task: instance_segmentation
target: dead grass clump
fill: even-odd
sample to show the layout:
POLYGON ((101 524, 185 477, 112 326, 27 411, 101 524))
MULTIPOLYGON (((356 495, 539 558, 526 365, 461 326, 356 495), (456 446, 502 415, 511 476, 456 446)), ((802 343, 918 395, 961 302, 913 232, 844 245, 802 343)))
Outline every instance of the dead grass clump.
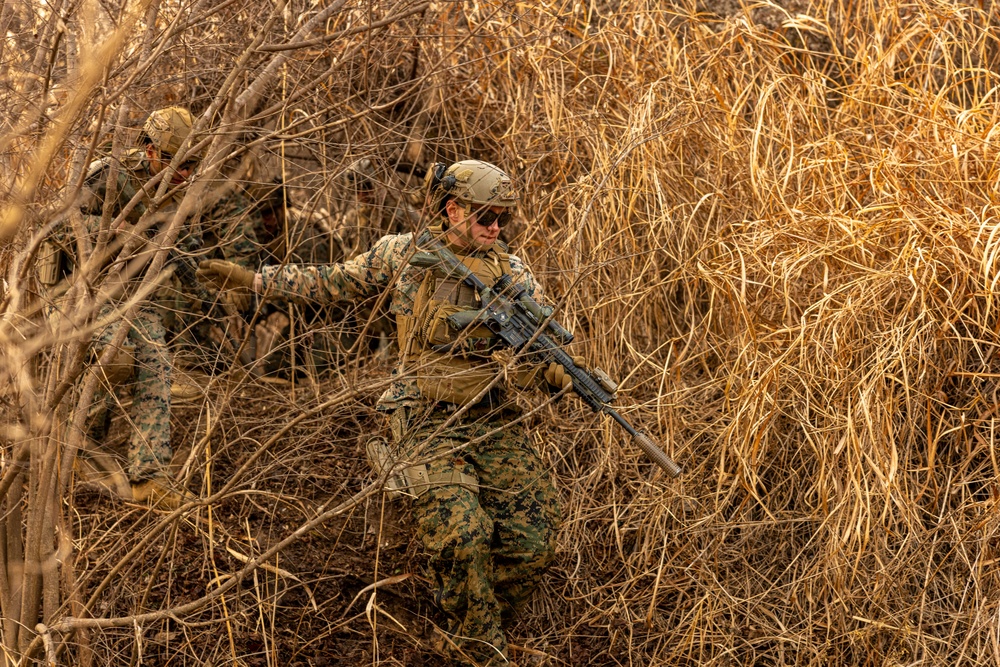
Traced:
MULTIPOLYGON (((122 134, 161 102, 190 104, 203 117, 199 136, 213 142, 205 179, 286 183, 291 246, 309 220, 347 249, 392 229, 385 217, 363 230, 342 222, 352 202, 340 176, 356 157, 376 157, 383 205, 393 205, 420 181, 396 165, 475 157, 502 164, 523 186, 522 215, 507 239, 530 263, 579 341, 574 350, 622 381, 622 412, 658 436, 687 473, 672 483, 628 446, 620 432, 570 399, 542 407, 530 423, 564 497, 558 565, 510 634, 522 654, 555 664, 788 665, 991 664, 997 661, 997 472, 998 283, 997 23, 991 12, 961 2, 813 2, 738 3, 400 3, 288 4, 287 10, 164 3, 96 25, 125 45, 89 89, 41 106, 38 92, 75 81, 89 34, 68 7, 69 47, 46 15, 0 9, 11 35, 0 58, 31 73, 0 88, 9 119, 0 142, 8 204, 25 216, 8 249, 3 324, 7 417, 21 426, 4 452, 6 575, 0 577, 4 616, 4 645, 13 651, 45 648, 31 628, 42 619, 80 664, 168 655, 179 663, 314 664, 435 664, 425 640, 439 618, 430 603, 418 546, 407 540, 405 506, 382 505, 364 462, 362 438, 383 426, 372 408, 389 364, 365 338, 335 371, 289 385, 221 375, 207 399, 175 408, 178 443, 189 448, 184 480, 210 502, 192 514, 152 516, 72 485, 59 474, 76 446, 87 381, 80 354, 106 275, 95 269, 41 318, 29 251, 41 228, 75 229, 71 192, 97 143, 122 134), (10 563, 53 562, 69 538, 73 557, 43 574, 10 563), (40 594, 34 608, 21 608, 17 582, 40 594), (304 35, 295 35, 325 10, 330 13, 304 35)), ((359 310, 337 332, 351 345, 368 315, 359 310)), ((305 313, 297 313, 292 338, 301 344, 305 313)), ((165 258, 142 273, 151 285, 165 258)))

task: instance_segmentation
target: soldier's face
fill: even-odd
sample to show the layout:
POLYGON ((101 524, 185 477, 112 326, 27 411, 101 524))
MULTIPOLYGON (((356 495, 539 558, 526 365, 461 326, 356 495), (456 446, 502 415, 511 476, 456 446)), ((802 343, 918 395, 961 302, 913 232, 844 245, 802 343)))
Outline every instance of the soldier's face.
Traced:
POLYGON ((497 215, 480 217, 491 217, 489 224, 485 225, 478 221, 476 211, 468 209, 454 200, 450 200, 445 207, 450 221, 449 230, 454 241, 465 248, 485 250, 492 246, 500 236, 500 221, 506 212, 504 207, 492 206, 485 209, 497 215))
MULTIPOLYGON (((146 152, 149 165, 149 170, 152 175, 158 174, 170 164, 172 156, 161 151, 151 144, 147 144, 147 148, 146 152)), ((171 185, 179 185, 188 179, 196 166, 196 161, 187 161, 178 167, 171 179, 171 185)))

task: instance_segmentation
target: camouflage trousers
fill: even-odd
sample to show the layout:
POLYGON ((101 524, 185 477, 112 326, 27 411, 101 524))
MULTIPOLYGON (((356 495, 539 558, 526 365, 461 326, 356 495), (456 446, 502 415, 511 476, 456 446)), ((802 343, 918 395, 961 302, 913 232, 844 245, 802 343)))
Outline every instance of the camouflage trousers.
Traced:
MULTIPOLYGON (((170 440, 170 397, 172 357, 166 342, 166 333, 160 314, 152 310, 140 309, 130 325, 123 320, 112 323, 99 332, 94 341, 95 352, 100 355, 122 326, 129 326, 125 343, 134 346, 135 366, 131 379, 116 390, 101 384, 89 418, 89 430, 92 437, 101 441, 107 434, 112 414, 121 403, 125 390, 130 390, 132 401, 127 414, 130 433, 127 473, 132 482, 152 478, 162 474, 172 456, 170 440)), ((108 312, 102 311, 101 316, 107 316, 108 312)))
POLYGON ((502 622, 527 601, 554 559, 556 534, 561 517, 557 494, 546 468, 520 424, 504 425, 511 417, 487 416, 477 421, 465 420, 432 437, 449 416, 438 410, 428 412, 412 408, 398 408, 407 412, 408 427, 402 440, 411 460, 427 460, 430 479, 456 479, 459 473, 478 479, 478 490, 458 484, 433 486, 412 501, 417 533, 430 557, 429 563, 436 586, 436 601, 453 621, 449 630, 460 651, 455 656, 461 664, 505 665, 508 651, 502 622))

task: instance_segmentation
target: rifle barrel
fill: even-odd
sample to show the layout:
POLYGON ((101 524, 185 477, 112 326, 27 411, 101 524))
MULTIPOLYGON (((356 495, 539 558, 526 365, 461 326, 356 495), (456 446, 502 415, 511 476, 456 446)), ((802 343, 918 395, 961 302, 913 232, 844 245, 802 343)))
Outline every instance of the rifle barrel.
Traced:
POLYGON ((476 290, 483 302, 483 310, 477 312, 476 319, 480 319, 509 346, 518 351, 532 338, 536 338, 530 350, 541 353, 565 368, 572 378, 575 392, 592 410, 607 413, 632 436, 632 442, 642 450, 647 457, 672 477, 678 477, 683 471, 657 444, 646 432, 637 430, 609 404, 614 400, 614 394, 605 390, 585 369, 577 367, 570 356, 561 347, 573 340, 573 335, 550 317, 551 311, 546 312, 542 307, 514 284, 510 276, 503 275, 492 288, 486 285, 443 244, 426 232, 418 239, 418 246, 429 250, 416 253, 411 260, 412 265, 427 268, 442 265, 446 272, 460 278, 470 287, 476 290), (538 332, 537 327, 548 318, 546 331, 538 332), (492 302, 496 297, 503 306, 494 311, 492 302))
POLYGON ((675 478, 681 475, 682 471, 679 465, 670 458, 655 442, 649 435, 632 427, 617 411, 609 407, 605 407, 603 411, 610 415, 616 421, 632 436, 632 442, 640 448, 646 455, 650 459, 670 476, 675 478))

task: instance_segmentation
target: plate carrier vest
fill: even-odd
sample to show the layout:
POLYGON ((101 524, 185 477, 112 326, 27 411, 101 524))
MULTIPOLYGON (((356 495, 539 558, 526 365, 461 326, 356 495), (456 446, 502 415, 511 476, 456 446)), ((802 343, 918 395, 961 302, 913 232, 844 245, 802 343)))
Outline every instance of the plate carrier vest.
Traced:
MULTIPOLYGON (((397 315, 397 332, 404 368, 408 375, 415 378, 421 394, 428 399, 461 405, 468 403, 490 384, 500 371, 500 364, 492 359, 492 353, 496 348, 497 340, 493 332, 482 324, 455 331, 446 319, 457 312, 482 309, 479 293, 456 277, 445 277, 433 269, 427 269, 414 300, 413 315, 397 315)), ((512 274, 507 248, 498 242, 502 249, 492 247, 488 250, 456 255, 485 285, 492 286, 502 274, 512 274)), ((439 236, 444 232, 439 224, 429 228, 430 233, 439 236)))

